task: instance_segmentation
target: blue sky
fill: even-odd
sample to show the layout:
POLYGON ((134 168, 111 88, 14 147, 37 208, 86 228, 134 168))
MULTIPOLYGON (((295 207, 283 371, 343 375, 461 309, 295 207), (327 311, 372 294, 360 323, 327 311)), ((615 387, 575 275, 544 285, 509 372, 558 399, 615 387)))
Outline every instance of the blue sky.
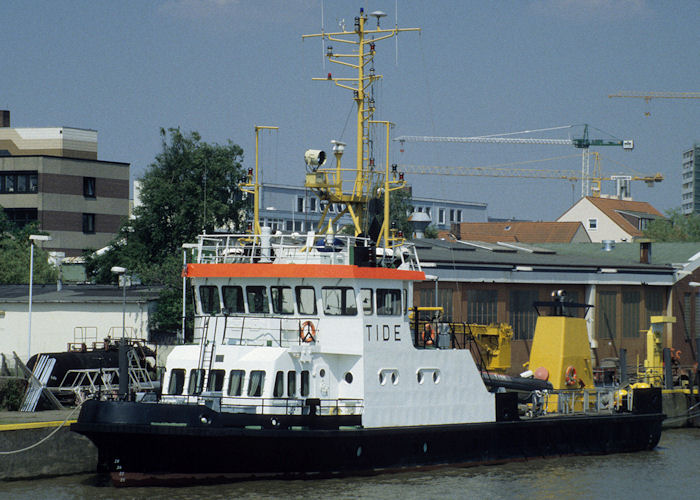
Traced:
MULTIPOLYGON (((325 82, 311 82, 311 76, 348 76, 342 69, 324 64, 320 40, 302 40, 301 35, 320 32, 322 3, 326 30, 335 30, 342 18, 350 26, 360 7, 388 12, 383 25, 393 27, 397 1, 268 0, 40 1, 3 0, 0 4, 2 60, 0 74, 0 108, 11 110, 14 127, 66 126, 99 130, 99 159, 132 163, 132 178, 139 177, 161 148, 159 128, 178 127, 198 131, 206 142, 234 142, 244 147, 246 167, 254 162, 254 125, 279 125, 279 132, 263 134, 264 180, 302 186, 305 149, 329 149, 332 138, 353 142, 352 103, 348 93, 325 82)), ((397 44, 389 40, 378 45, 376 68, 385 77, 377 87, 377 118, 397 123, 392 135, 474 136, 586 123, 592 125, 591 138, 634 138, 636 149, 600 148, 604 175, 662 173, 667 180, 650 190, 642 183, 633 183, 633 196, 664 210, 680 206, 680 176, 682 152, 700 139, 700 100, 608 99, 608 94, 622 90, 655 91, 700 91, 700 2, 696 0, 650 1, 640 0, 398 1, 399 26, 422 28, 421 33, 402 33, 397 44)), ((416 195, 489 203, 489 216, 553 220, 568 208, 581 189, 570 182, 479 177, 408 176, 416 195)), ((580 152, 569 146, 409 144, 402 154, 395 146, 390 161, 401 164, 487 166, 564 156, 569 158, 522 167, 580 170, 580 152)), ((567 138, 569 132, 562 130, 541 136, 567 138)))

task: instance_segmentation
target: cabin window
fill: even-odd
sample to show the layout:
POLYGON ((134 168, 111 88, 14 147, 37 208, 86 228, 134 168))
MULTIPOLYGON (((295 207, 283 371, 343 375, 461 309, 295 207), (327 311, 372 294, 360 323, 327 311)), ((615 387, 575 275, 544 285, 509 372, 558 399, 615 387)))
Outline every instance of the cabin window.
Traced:
POLYGON ((224 308, 225 308, 227 314, 236 313, 245 313, 242 286, 222 286, 224 308))
POLYGON ((248 387, 248 396, 254 397, 258 397, 262 396, 264 386, 265 372, 260 370, 253 370, 250 375, 248 387))
POLYGON ((291 287, 283 286, 273 286, 270 288, 273 312, 277 314, 294 314, 294 296, 291 287))
POLYGON ((317 315, 317 310, 315 292, 314 287, 304 286, 298 286, 295 288, 296 294, 297 307, 300 315, 317 315))
POLYGON ((196 395, 200 394, 203 390, 204 382, 204 369, 190 369, 190 375, 188 389, 188 394, 192 395, 196 395))
POLYGON ((294 397, 296 394, 296 371, 287 371, 287 397, 294 397))
POLYGON ((216 286, 200 286, 199 291, 201 307, 201 312, 204 314, 220 314, 220 303, 218 289, 216 286))
POLYGON ((284 396, 284 371, 277 371, 274 384, 273 397, 279 398, 284 396))
POLYGON ((373 289, 364 288, 360 290, 360 298, 364 315, 373 315, 373 289))
POLYGON ((390 316, 401 315, 401 290, 395 289, 376 289, 377 307, 377 315, 390 316))
POLYGON ((247 286, 246 290, 249 313, 269 313, 269 306, 266 287, 264 286, 247 286))
POLYGON ((245 373, 243 370, 231 370, 229 377, 228 396, 241 396, 242 394, 244 377, 245 373))
POLYGON ((301 373, 301 382, 300 393, 302 397, 307 397, 309 394, 310 381, 309 378, 309 371, 304 369, 301 373))
POLYGON ((325 315, 336 316, 353 316, 357 314, 357 310, 354 289, 349 287, 324 287, 322 290, 322 296, 324 311, 325 315))
POLYGON ((184 369, 173 369, 171 372, 168 390, 168 394, 175 395, 181 395, 184 389, 185 371, 184 369))
POLYGON ((210 391, 218 392, 222 391, 224 382, 225 375, 225 371, 220 369, 215 370, 210 370, 207 385, 207 390, 210 391))

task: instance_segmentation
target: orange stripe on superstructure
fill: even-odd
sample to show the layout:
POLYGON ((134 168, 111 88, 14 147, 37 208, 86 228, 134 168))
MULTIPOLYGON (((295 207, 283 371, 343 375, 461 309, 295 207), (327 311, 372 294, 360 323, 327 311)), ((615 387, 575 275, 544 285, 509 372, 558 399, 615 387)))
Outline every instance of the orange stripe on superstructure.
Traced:
POLYGON ((362 267, 351 265, 303 264, 240 263, 230 264, 188 264, 184 276, 189 277, 227 277, 250 278, 256 277, 265 278, 343 278, 366 279, 386 279, 420 281, 425 280, 425 273, 421 271, 400 270, 376 267, 362 267))

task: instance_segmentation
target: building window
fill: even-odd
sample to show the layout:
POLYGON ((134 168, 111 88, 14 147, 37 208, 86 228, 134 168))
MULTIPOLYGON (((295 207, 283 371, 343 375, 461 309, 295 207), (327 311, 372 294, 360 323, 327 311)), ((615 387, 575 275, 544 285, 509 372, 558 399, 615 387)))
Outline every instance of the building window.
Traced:
POLYGON ((309 211, 312 212, 317 212, 317 199, 312 197, 309 200, 309 207, 310 205, 309 211))
POLYGON ((509 311, 510 322, 513 328, 516 339, 533 339, 534 332, 537 315, 533 305, 538 299, 538 292, 535 290, 514 290, 510 292, 509 311))
POLYGON ((95 233, 95 214, 84 213, 82 216, 83 233, 90 234, 95 233))
POLYGON ((83 177, 83 193, 84 197, 89 198, 96 198, 96 193, 95 188, 96 180, 94 177, 83 177))
POLYGON ((462 222, 462 211, 460 210, 456 210, 456 222, 462 222))
POLYGON ((651 316, 659 316, 664 315, 665 303, 665 290, 658 288, 650 288, 645 291, 645 296, 646 318, 645 327, 650 325, 651 316))
POLYGON ((446 223, 445 218, 445 209, 443 208, 439 208, 438 211, 438 224, 443 225, 446 223))
POLYGON ((449 216, 450 223, 455 222, 455 211, 454 209, 450 209, 449 216))
POLYGON ((305 201, 304 197, 297 197, 296 204, 296 211, 299 212, 303 213, 305 210, 305 201))
POLYGON ((0 174, 0 193, 4 194, 19 193, 34 193, 38 192, 38 176, 37 172, 24 172, 20 173, 6 173, 0 174))
POLYGON ((588 229, 592 231, 596 230, 597 228, 597 219, 595 218, 592 218, 588 219, 588 229))
POLYGON ((5 208, 4 210, 7 217, 10 222, 14 223, 17 227, 21 228, 30 223, 38 220, 38 213, 36 208, 5 208))
POLYGON ((472 323, 488 325, 497 322, 497 296, 498 294, 496 290, 467 290, 467 322, 472 323))

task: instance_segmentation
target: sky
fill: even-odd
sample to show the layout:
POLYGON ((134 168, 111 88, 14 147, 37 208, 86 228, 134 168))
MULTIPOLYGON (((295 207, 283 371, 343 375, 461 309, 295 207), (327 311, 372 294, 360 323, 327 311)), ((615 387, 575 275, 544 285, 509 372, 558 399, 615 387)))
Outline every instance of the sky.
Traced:
MULTIPOLYGON (((160 129, 173 127, 199 132, 205 142, 224 144, 230 140, 245 149, 244 167, 254 167, 256 125, 277 126, 279 131, 261 133, 260 155, 264 182, 302 186, 305 169, 303 154, 308 148, 330 151, 332 139, 354 144, 354 105, 349 92, 311 77, 352 76, 346 69, 326 62, 320 39, 302 39, 301 35, 338 30, 343 20, 350 29, 360 9, 387 12, 381 27, 399 26, 422 29, 378 43, 374 67, 383 77, 375 88, 376 118, 396 123, 391 136, 479 136, 589 123, 591 139, 633 139, 636 148, 600 147, 602 175, 662 173, 666 180, 650 189, 642 182, 632 183, 634 200, 647 201, 662 212, 681 206, 681 154, 700 139, 700 100, 611 98, 607 95, 620 91, 700 92, 700 0, 539 0, 443 1, 395 0, 360 1, 328 0, 123 0, 116 2, 85 0, 2 0, 1 5, 0 109, 10 109, 13 127, 72 127, 98 130, 99 160, 131 163, 132 179, 138 179, 162 148, 160 129)), ((408 175, 414 196, 487 203, 489 217, 555 221, 580 196, 580 185, 563 180, 422 175, 408 175)), ((399 164, 478 167, 507 165, 520 168, 581 170, 580 149, 559 145, 463 144, 391 143, 390 162, 399 164)), ((565 139, 581 135, 581 126, 522 136, 565 139)), ((383 163, 384 140, 377 148, 378 163, 383 163)), ((603 193, 613 193, 613 184, 604 182, 603 193)), ((344 162, 355 157, 349 145, 344 162)))

